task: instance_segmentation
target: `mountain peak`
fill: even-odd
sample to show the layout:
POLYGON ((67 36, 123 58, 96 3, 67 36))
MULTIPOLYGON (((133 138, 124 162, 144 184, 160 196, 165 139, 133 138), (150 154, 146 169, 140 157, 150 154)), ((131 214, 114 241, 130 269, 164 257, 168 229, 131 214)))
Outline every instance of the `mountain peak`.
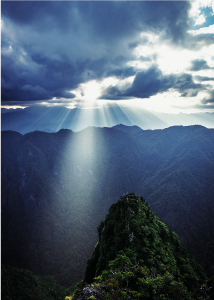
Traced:
POLYGON ((141 128, 135 125, 131 126, 123 125, 124 124, 119 124, 112 127, 112 128, 126 132, 133 134, 135 134, 141 132, 142 130, 141 128))
MULTIPOLYGON (((132 193, 122 197, 110 207, 109 212, 104 220, 99 224, 98 229, 99 241, 96 246, 91 258, 88 262, 85 274, 84 282, 91 283, 94 281, 105 285, 105 290, 109 291, 107 287, 111 284, 112 293, 118 293, 119 288, 125 299, 138 299, 144 297, 143 299, 157 299, 153 297, 159 292, 164 298, 167 294, 171 296, 177 291, 179 298, 166 298, 169 299, 188 299, 189 295, 197 290, 199 285, 202 284, 206 277, 202 269, 189 255, 184 247, 180 242, 177 235, 157 217, 153 213, 148 206, 143 197, 138 197, 132 193)), ((117 297, 110 299, 120 299, 119 293, 117 297)))

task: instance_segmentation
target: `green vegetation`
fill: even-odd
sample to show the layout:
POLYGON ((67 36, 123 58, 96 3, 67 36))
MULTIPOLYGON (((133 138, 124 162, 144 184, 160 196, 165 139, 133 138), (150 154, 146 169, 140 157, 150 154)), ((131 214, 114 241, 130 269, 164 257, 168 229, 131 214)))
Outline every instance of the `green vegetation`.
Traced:
POLYGON ((84 279, 75 286, 67 288, 63 287, 56 283, 53 277, 36 275, 31 271, 2 266, 2 300, 8 300, 14 299, 21 300, 29 299, 36 300, 125 300, 196 300, 213 299, 214 291, 214 276, 208 280, 201 266, 195 262, 180 242, 177 235, 173 232, 158 218, 153 213, 148 206, 143 197, 137 197, 133 194, 129 194, 120 198, 120 200, 111 206, 106 217, 98 227, 99 240, 95 247, 92 257, 88 261, 85 273, 84 279))
POLYGON ((43 276, 36 275, 32 272, 28 270, 12 268, 8 266, 2 266, 1 280, 1 299, 4 300, 24 300, 28 299, 29 300, 64 300, 67 294, 72 294, 73 290, 72 287, 68 288, 65 288, 55 283, 54 279, 49 276, 41 277, 43 276))
POLYGON ((173 232, 158 218, 152 212, 143 198, 136 197, 133 193, 128 195, 121 197, 119 201, 111 206, 106 217, 100 224, 98 228, 99 241, 95 248, 91 258, 88 262, 83 283, 92 285, 86 285, 87 289, 82 290, 78 288, 74 293, 73 299, 86 299, 83 290, 90 291, 91 295, 87 299, 103 299, 107 300, 120 299, 149 299, 180 299, 207 299, 213 294, 214 284, 212 280, 208 281, 202 267, 194 261, 180 242, 177 235, 173 232), (101 296, 97 298, 98 290, 101 296))

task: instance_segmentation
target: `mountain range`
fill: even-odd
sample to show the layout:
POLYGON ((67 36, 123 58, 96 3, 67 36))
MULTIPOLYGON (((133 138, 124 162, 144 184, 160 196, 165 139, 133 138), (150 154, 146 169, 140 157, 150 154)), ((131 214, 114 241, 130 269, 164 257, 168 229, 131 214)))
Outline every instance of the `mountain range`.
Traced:
POLYGON ((193 114, 181 113, 176 114, 170 113, 164 113, 146 110, 141 107, 118 105, 118 104, 109 102, 106 106, 94 103, 82 108, 78 107, 71 109, 61 106, 56 106, 46 107, 42 105, 34 105, 21 109, 10 109, 2 108, 1 113, 1 130, 13 130, 18 132, 24 134, 37 130, 47 132, 57 132, 61 129, 70 129, 75 132, 82 130, 90 126, 103 127, 110 127, 122 124, 129 126, 136 125, 143 129, 163 129, 170 126, 177 125, 183 125, 187 126, 193 124, 200 124, 208 128, 214 128, 214 113, 207 112, 203 113, 191 113, 193 114))
POLYGON ((68 286, 82 279, 87 262, 93 251, 97 241, 96 228, 100 222, 105 216, 110 206, 117 201, 120 196, 130 193, 143 196, 155 214, 177 234, 182 242, 197 261, 202 264, 209 275, 214 273, 214 259, 213 255, 214 239, 214 198, 214 129, 208 129, 198 125, 185 127, 181 126, 175 126, 160 130, 143 130, 136 126, 117 125, 111 128, 103 128, 89 127, 79 132, 63 129, 55 133, 49 133, 36 131, 22 135, 13 131, 2 131, 2 263, 14 267, 25 268, 41 275, 53 275, 59 284, 68 286))

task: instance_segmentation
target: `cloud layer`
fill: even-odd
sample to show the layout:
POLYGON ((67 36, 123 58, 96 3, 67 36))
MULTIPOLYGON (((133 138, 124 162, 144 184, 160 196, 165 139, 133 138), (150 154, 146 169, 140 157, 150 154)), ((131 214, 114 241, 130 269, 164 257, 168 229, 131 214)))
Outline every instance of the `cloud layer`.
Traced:
POLYGON ((10 103, 14 101, 32 101, 56 99, 73 99, 77 98, 75 91, 82 84, 96 80, 100 84, 107 78, 114 78, 115 82, 101 88, 100 99, 109 99, 114 100, 138 98, 148 98, 173 89, 180 93, 181 97, 195 97, 202 91, 207 91, 210 96, 213 73, 209 77, 210 84, 204 83, 205 74, 200 74, 200 71, 213 70, 213 64, 206 57, 198 56, 196 51, 214 44, 212 35, 191 34, 190 17, 191 2, 183 1, 162 2, 144 1, 129 2, 119 1, 100 2, 94 1, 81 2, 67 1, 59 2, 55 1, 39 2, 35 1, 11 2, 2 1, 2 8, 2 86, 1 90, 3 103, 10 103), (166 72, 159 63, 161 56, 160 48, 163 44, 172 50, 182 51, 186 49, 195 53, 186 68, 178 73, 166 72), (196 81, 194 75, 198 76, 196 81))
POLYGON ((148 98, 152 96, 166 91, 172 89, 179 91, 182 97, 186 97, 187 95, 190 97, 196 96, 200 90, 204 90, 204 85, 194 83, 191 74, 173 75, 164 75, 161 70, 156 67, 152 67, 147 70, 143 71, 137 73, 131 87, 130 87, 124 91, 120 91, 117 87, 113 86, 108 88, 102 98, 109 99, 120 99, 125 97, 134 98, 132 97, 141 98, 148 98))

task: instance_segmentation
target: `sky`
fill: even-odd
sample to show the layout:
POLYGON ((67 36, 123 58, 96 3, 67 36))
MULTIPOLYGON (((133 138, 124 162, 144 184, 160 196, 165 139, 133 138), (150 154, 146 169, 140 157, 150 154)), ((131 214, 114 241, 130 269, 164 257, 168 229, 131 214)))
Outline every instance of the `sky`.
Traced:
POLYGON ((44 114, 48 108, 64 107, 70 110, 76 109, 86 112, 98 110, 102 116, 101 111, 114 107, 119 107, 128 114, 135 109, 147 111, 151 113, 186 114, 214 113, 214 2, 210 0, 198 1, 75 1, 1 1, 1 100, 2 112, 5 113, 5 109, 32 108, 39 106, 41 115, 44 107, 44 114))

